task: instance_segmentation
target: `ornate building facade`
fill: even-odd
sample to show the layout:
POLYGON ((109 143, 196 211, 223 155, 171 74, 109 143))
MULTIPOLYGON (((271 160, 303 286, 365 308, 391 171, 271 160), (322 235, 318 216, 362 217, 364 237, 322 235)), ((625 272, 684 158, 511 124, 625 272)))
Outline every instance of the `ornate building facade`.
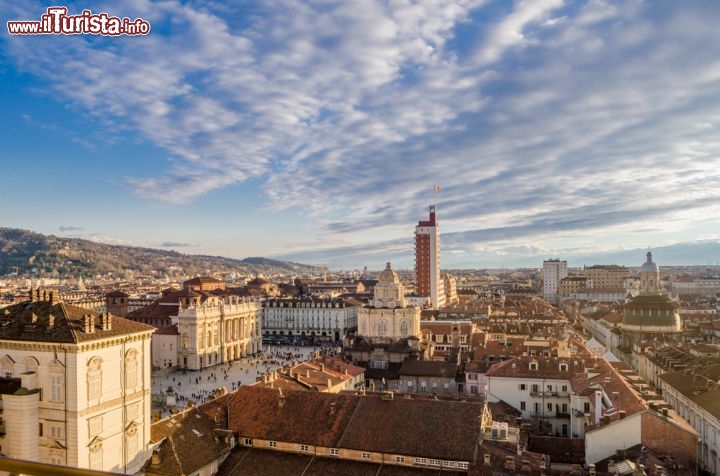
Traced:
POLYGON ((165 290, 158 301, 128 314, 129 319, 153 325, 158 329, 153 338, 153 366, 158 368, 175 367, 192 370, 198 370, 260 352, 262 348, 261 331, 261 304, 259 299, 232 294, 226 288, 224 282, 208 277, 198 277, 184 282, 182 290, 172 289, 165 290))
POLYGON ((387 263, 386 269, 381 272, 374 290, 374 296, 369 305, 358 310, 358 336, 370 338, 379 338, 396 339, 420 336, 420 317, 421 311, 418 307, 408 306, 404 296, 404 289, 396 273, 392 269, 390 263, 387 263))
POLYGON ((4 309, 0 314, 0 351, 3 434, 0 438, 3 453, 9 457, 53 464, 130 474, 138 472, 149 457, 151 388, 150 363, 150 346, 153 327, 107 314, 102 314, 56 301, 54 294, 31 290, 30 300, 4 309))

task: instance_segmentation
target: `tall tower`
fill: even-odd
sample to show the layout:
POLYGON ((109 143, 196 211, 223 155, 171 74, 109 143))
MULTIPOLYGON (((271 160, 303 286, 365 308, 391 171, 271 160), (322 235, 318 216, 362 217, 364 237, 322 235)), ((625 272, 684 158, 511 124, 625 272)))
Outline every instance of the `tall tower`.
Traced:
POLYGON ((558 259, 550 259, 543 262, 544 298, 549 302, 555 305, 559 305, 558 298, 558 289, 560 281, 564 278, 568 276, 567 261, 562 261, 558 259))
POLYGON ((429 209, 429 219, 419 221, 415 231, 415 262, 416 292, 421 296, 430 298, 432 308, 436 310, 445 304, 444 284, 440 272, 440 239, 439 228, 436 217, 436 205, 431 205, 429 209))

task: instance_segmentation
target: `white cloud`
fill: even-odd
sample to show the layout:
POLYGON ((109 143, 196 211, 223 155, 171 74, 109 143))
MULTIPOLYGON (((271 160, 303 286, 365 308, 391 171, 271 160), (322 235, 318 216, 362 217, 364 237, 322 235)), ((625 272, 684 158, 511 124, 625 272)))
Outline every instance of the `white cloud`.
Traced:
MULTIPOLYGON (((458 257, 490 243, 501 253, 519 252, 529 239, 548 251, 562 250, 534 238, 581 233, 596 237, 620 230, 656 230, 667 224, 683 229, 720 202, 720 143, 712 132, 720 125, 719 39, 712 2, 684 6, 668 3, 657 9, 641 2, 529 0, 512 3, 458 1, 261 1, 242 11, 209 3, 137 2, 128 5, 128 15, 144 16, 158 25, 148 37, 101 41, 89 37, 45 38, 9 38, 4 45, 10 59, 47 82, 61 99, 80 111, 91 113, 106 130, 136 133, 168 152, 167 168, 160 175, 130 177, 126 180, 141 197, 181 204, 217 189, 256 179, 263 184, 269 211, 299 205, 312 216, 313 229, 327 243, 306 239, 310 252, 337 243, 343 256, 353 256, 365 243, 382 240, 385 252, 402 250, 425 206, 437 197, 443 230, 458 257), (433 184, 442 184, 442 194, 433 198, 433 184)), ((108 5, 106 11, 121 13, 118 6, 108 5)))

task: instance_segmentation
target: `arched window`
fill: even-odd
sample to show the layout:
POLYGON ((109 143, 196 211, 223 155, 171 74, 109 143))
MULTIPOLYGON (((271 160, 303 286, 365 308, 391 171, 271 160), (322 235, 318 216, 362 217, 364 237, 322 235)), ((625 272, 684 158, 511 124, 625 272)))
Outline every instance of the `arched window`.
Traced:
POLYGON ((387 335, 387 324, 385 320, 380 320, 378 324, 378 335, 382 337, 387 335))
POLYGON ((402 337, 406 337, 408 334, 408 322, 404 319, 402 319, 400 325, 400 333, 402 337))
POLYGON ((125 384, 126 388, 133 387, 137 386, 137 378, 138 374, 137 363, 137 349, 131 349, 126 353, 125 360, 125 384))
POLYGON ((15 361, 8 355, 5 355, 0 361, 1 362, 3 375, 5 377, 12 377, 13 375, 15 361))
POLYGON ((99 357, 94 357, 89 361, 87 375, 88 400, 95 400, 99 399, 102 393, 102 370, 101 366, 102 362, 99 357))
POLYGON ((37 372, 39 364, 36 358, 28 356, 23 360, 23 364, 25 368, 24 372, 35 372, 37 375, 37 372))
POLYGON ((219 345, 219 334, 217 330, 216 329, 213 333, 213 338, 214 344, 215 346, 219 345))
POLYGON ((212 336, 212 332, 213 331, 209 330, 207 332, 207 346, 208 348, 212 346, 213 345, 212 336))

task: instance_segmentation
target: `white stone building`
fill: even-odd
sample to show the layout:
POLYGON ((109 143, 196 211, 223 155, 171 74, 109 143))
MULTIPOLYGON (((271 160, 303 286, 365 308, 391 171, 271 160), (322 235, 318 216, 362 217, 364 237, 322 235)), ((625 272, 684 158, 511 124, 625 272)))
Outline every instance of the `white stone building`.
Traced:
POLYGON ((178 344, 178 354, 181 358, 179 367, 195 370, 237 359, 261 351, 262 347, 261 334, 261 305, 259 300, 234 296, 222 296, 202 295, 193 291, 185 290, 189 296, 185 302, 181 302, 177 315, 177 327, 180 340, 178 344))
POLYGON ((388 262, 386 269, 381 272, 378 278, 378 282, 374 288, 374 296, 368 307, 363 307, 358 310, 358 335, 363 337, 397 339, 413 336, 420 337, 420 320, 421 310, 416 307, 408 306, 404 296, 404 291, 398 276, 392 269, 388 262))
POLYGON ((265 300, 262 304, 262 326, 264 337, 271 338, 284 337, 291 341, 301 339, 306 339, 334 341, 341 341, 348 332, 357 328, 357 311, 358 307, 342 299, 322 299, 318 298, 290 299, 273 298, 265 300))
POLYGON ((39 462, 131 474, 140 470, 149 456, 151 388, 150 363, 150 342, 154 329, 150 326, 107 314, 101 314, 55 301, 54 295, 33 290, 31 300, 8 307, 0 315, 0 364, 2 368, 2 423, 4 430, 0 440, 3 453, 9 457, 39 462))

